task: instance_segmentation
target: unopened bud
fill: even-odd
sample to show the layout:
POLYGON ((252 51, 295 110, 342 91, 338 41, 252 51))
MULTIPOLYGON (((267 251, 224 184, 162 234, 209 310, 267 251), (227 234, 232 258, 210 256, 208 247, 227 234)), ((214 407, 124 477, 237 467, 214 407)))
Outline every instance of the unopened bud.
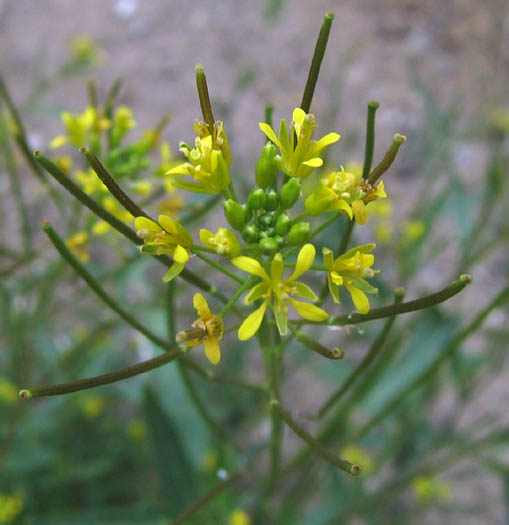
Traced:
POLYGON ((280 205, 281 209, 288 209, 292 207, 297 201, 299 197, 300 193, 301 184, 299 178, 293 177, 281 187, 280 192, 280 205))
POLYGON ((236 202, 231 199, 229 199, 223 203, 225 216, 229 224, 235 229, 240 231, 245 225, 245 211, 242 205, 236 202))
POLYGON ((247 206, 252 210, 258 210, 264 207, 265 201, 265 193, 263 189, 258 188, 251 191, 248 197, 247 202, 247 206))
POLYGON ((267 142, 262 150, 255 168, 255 176, 256 184, 261 188, 267 188, 272 184, 277 174, 278 168, 278 163, 276 155, 276 147, 271 142, 267 142))
POLYGON ((289 245, 300 245, 307 241, 310 233, 310 223, 306 222, 302 222, 295 224, 291 227, 288 238, 289 245))

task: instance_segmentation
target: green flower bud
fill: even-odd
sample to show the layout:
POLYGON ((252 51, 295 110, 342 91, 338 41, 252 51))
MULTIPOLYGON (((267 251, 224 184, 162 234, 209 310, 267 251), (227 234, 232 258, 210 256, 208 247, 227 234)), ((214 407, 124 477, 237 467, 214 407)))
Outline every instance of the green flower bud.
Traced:
POLYGON ((288 209, 292 207, 297 201, 299 197, 300 193, 300 181, 297 177, 293 177, 281 187, 280 192, 280 205, 282 209, 288 209))
POLYGON ((277 193, 273 188, 266 193, 265 205, 264 206, 265 210, 270 211, 274 211, 277 209, 279 202, 279 198, 277 193))
POLYGON ((251 191, 248 197, 247 202, 247 206, 252 210, 257 210, 263 208, 265 201, 265 193, 263 189, 258 188, 251 191))
POLYGON ((288 238, 289 245, 300 245, 306 242, 309 236, 310 232, 310 223, 306 222, 302 222, 295 224, 291 227, 288 238))
POLYGON ((260 240, 258 245, 264 255, 271 255, 275 253, 276 252, 278 248, 278 244, 277 243, 273 238, 267 237, 268 238, 263 238, 260 240))
POLYGON ((257 219, 257 222, 261 229, 266 229, 272 226, 274 218, 273 217, 270 213, 266 213, 262 215, 257 219))
POLYGON ((236 202, 231 199, 229 199, 223 203, 225 216, 229 224, 235 229, 240 231, 245 225, 245 213, 244 208, 240 204, 236 202))
POLYGON ((273 236, 277 233, 276 232, 274 227, 268 227, 266 231, 268 237, 275 237, 273 236))
POLYGON ((244 211, 244 219, 247 224, 252 218, 253 214, 251 209, 245 204, 243 204, 242 207, 244 211))
POLYGON ((256 184, 261 188, 267 188, 272 184, 277 174, 278 168, 278 163, 276 155, 276 148, 274 144, 268 141, 263 148, 256 165, 255 172, 255 176, 256 184))
POLYGON ((260 237, 260 232, 257 226, 253 225, 248 225, 242 230, 241 235, 245 242, 249 243, 253 243, 258 241, 260 237))
POLYGON ((275 235, 273 238, 276 242, 278 247, 278 251, 284 245, 284 241, 285 242, 283 237, 279 235, 275 235))
POLYGON ((277 217, 276 224, 275 228, 277 235, 282 236, 286 235, 286 234, 289 230, 291 225, 291 221, 290 217, 286 214, 282 214, 277 217))

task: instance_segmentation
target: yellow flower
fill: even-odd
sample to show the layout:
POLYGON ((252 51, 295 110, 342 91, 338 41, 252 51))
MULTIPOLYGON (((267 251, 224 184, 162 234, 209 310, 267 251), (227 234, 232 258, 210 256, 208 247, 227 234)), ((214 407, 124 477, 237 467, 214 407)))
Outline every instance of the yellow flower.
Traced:
POLYGON ((15 493, 11 494, 0 493, 0 523, 8 523, 14 521, 17 517, 22 511, 24 503, 23 497, 20 491, 16 491, 15 493))
POLYGON ((242 509, 235 509, 232 513, 229 518, 228 525, 251 525, 252 521, 249 515, 242 509))
POLYGON ((281 157, 280 168, 288 176, 306 177, 316 168, 322 166, 323 162, 321 156, 326 148, 340 139, 340 135, 334 132, 329 133, 317 141, 311 140, 313 130, 317 127, 314 115, 305 113, 302 109, 297 108, 293 111, 292 120, 288 131, 285 119, 281 119, 278 137, 272 127, 265 123, 259 123, 260 130, 279 148, 281 157))
POLYGON ((370 278, 380 271, 371 268, 375 260, 374 255, 369 253, 375 246, 375 244, 367 244, 355 247, 334 260, 334 255, 332 251, 324 246, 323 251, 323 256, 324 264, 328 270, 327 278, 329 290, 335 303, 340 303, 338 289, 340 285, 346 286, 358 311, 362 314, 368 313, 370 308, 369 300, 365 294, 377 294, 378 290, 365 281, 364 278, 370 278))
POLYGON ((131 109, 125 106, 120 106, 116 109, 113 121, 113 133, 117 141, 124 136, 129 130, 136 126, 136 122, 133 118, 132 111, 131 109))
POLYGON ((82 402, 81 408, 83 413, 87 418, 92 419, 99 417, 103 411, 105 406, 105 400, 99 396, 95 395, 90 395, 85 398, 82 402))
POLYGON ((411 484, 411 487, 419 503, 424 504, 428 504, 434 501, 443 502, 449 501, 451 497, 451 488, 449 484, 443 481, 434 478, 430 476, 422 476, 415 477, 411 484))
POLYGON ((109 193, 107 188, 91 167, 87 171, 83 171, 79 170, 74 173, 74 177, 75 177, 78 183, 82 188, 84 192, 90 195, 97 192, 102 193, 109 193))
POLYGON ((163 281, 168 282, 181 273, 189 259, 189 249, 193 242, 192 238, 188 231, 181 225, 170 217, 161 214, 158 219, 159 224, 145 217, 137 217, 135 220, 135 227, 137 231, 137 235, 144 240, 144 244, 139 248, 142 252, 156 255, 169 254, 173 255, 174 263, 169 269, 163 278, 163 281))
POLYGON ((70 237, 66 240, 66 244, 71 251, 75 254, 80 261, 85 262, 89 262, 90 258, 87 245, 88 239, 88 235, 85 231, 81 231, 76 233, 70 237))
POLYGON ((94 65, 100 65, 104 59, 104 55, 103 54, 93 39, 85 34, 83 35, 79 35, 73 38, 70 44, 72 56, 77 62, 94 65))
POLYGON ((241 340, 247 340, 254 336, 258 330, 273 296, 274 298, 274 314, 277 326, 281 335, 287 335, 287 329, 288 303, 292 306, 300 316, 308 320, 318 322, 328 318, 329 314, 315 305, 293 299, 292 295, 314 301, 318 300, 316 294, 306 285, 295 280, 312 267, 316 252, 315 247, 311 244, 306 244, 300 250, 294 272, 288 279, 282 279, 284 264, 281 254, 275 254, 271 264, 271 276, 269 276, 258 261, 252 258, 243 256, 232 259, 232 263, 240 269, 262 279, 261 283, 256 284, 250 291, 244 301, 249 304, 259 299, 263 299, 262 305, 253 312, 244 320, 239 329, 237 337, 241 340))
POLYGON ((210 231, 206 229, 201 229, 199 233, 201 242, 206 246, 215 250, 218 255, 230 257, 235 257, 239 255, 241 251, 241 248, 238 239, 234 233, 226 228, 221 227, 217 229, 216 234, 214 234, 210 231))
POLYGON ((192 329, 188 331, 183 331, 178 333, 176 338, 178 343, 186 342, 187 345, 193 347, 203 343, 206 356, 211 363, 215 365, 219 362, 221 356, 219 342, 223 338, 224 326, 221 316, 212 314, 205 298, 200 293, 196 293, 193 298, 193 305, 197 312, 199 317, 192 325, 192 329))
POLYGON ((3 402, 7 404, 12 404, 17 401, 18 396, 17 394, 17 390, 14 384, 5 378, 0 378, 0 402, 3 402))
POLYGON ((202 123, 196 123, 195 128, 198 134, 195 140, 195 148, 181 142, 180 150, 188 160, 166 172, 166 175, 177 175, 172 182, 174 186, 186 190, 199 193, 215 194, 226 188, 231 181, 228 166, 231 162, 231 156, 226 135, 224 131, 222 122, 216 122, 212 136, 207 126, 202 123), (184 181, 180 176, 191 176, 196 182, 184 181))
POLYGON ((60 115, 66 129, 66 135, 60 135, 54 138, 50 143, 50 148, 55 149, 69 142, 72 146, 80 147, 86 145, 90 140, 92 134, 99 134, 100 131, 108 129, 111 124, 109 120, 101 116, 94 107, 88 106, 82 114, 72 114, 65 111, 60 115))
POLYGON ((72 158, 68 156, 55 156, 52 160, 57 166, 64 174, 69 175, 72 167, 72 158))
POLYGON ((341 211, 351 219, 354 217, 359 224, 365 224, 367 220, 366 211, 366 205, 373 201, 387 197, 384 186, 383 180, 374 188, 369 185, 366 181, 362 180, 360 171, 353 173, 347 172, 342 165, 340 171, 332 172, 321 178, 316 188, 308 197, 305 202, 305 207, 309 214, 316 215, 335 210, 341 211))
POLYGON ((177 218, 185 206, 185 202, 183 198, 179 195, 174 195, 159 203, 157 208, 159 212, 165 215, 168 215, 173 218, 177 218))

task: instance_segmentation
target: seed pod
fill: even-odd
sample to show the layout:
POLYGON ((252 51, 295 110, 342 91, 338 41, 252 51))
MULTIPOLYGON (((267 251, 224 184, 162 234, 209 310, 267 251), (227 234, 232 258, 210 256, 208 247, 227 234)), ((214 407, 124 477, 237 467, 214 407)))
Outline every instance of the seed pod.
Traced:
POLYGON ((280 207, 283 209, 288 209, 292 207, 297 201, 299 197, 300 193, 300 181, 297 177, 293 177, 281 187, 280 192, 280 207))
POLYGON ((278 162, 276 154, 276 147, 271 142, 267 142, 261 152, 255 168, 255 176, 256 184, 261 188, 267 188, 272 184, 277 174, 278 166, 278 162))
POLYGON ((295 224, 291 227, 288 238, 289 245, 300 245, 307 241, 310 233, 310 223, 306 222, 302 222, 295 224))
POLYGON ((282 236, 286 235, 286 234, 289 230, 291 225, 291 221, 290 217, 286 214, 282 214, 277 217, 276 224, 275 228, 277 235, 282 236))
POLYGON ((245 212, 243 206, 236 202, 231 199, 229 199, 223 203, 225 216, 229 224, 235 229, 239 231, 243 229, 245 225, 245 212))
POLYGON ((265 201, 265 193, 263 189, 258 188, 251 191, 248 197, 247 202, 247 206, 252 210, 258 210, 264 207, 265 201))
POLYGON ((254 243, 258 241, 260 237, 260 232, 257 226, 253 225, 248 225, 242 230, 241 235, 245 242, 250 243, 254 243))
POLYGON ((279 202, 279 198, 277 193, 273 188, 266 193, 265 203, 264 207, 266 211, 274 211, 277 209, 279 202))

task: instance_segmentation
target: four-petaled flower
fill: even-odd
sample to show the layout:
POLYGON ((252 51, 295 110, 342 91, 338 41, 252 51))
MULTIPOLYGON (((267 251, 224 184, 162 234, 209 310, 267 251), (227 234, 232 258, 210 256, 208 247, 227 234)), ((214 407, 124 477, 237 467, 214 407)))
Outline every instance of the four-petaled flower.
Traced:
POLYGON ((270 277, 258 261, 252 258, 243 256, 232 259, 232 263, 240 269, 262 279, 261 283, 256 284, 250 291, 244 301, 249 304, 259 299, 263 299, 263 303, 243 321, 238 332, 238 339, 243 340, 249 340, 258 331, 266 311, 274 297, 273 310, 277 326, 281 335, 287 335, 287 329, 288 303, 292 306, 300 316, 308 320, 317 322, 326 320, 329 316, 327 312, 312 304, 295 300, 293 296, 301 297, 313 301, 319 300, 316 295, 306 284, 295 281, 312 266, 316 252, 315 247, 311 244, 306 244, 300 250, 293 274, 288 279, 282 279, 284 264, 281 254, 276 254, 272 260, 270 277))
POLYGON ((230 257, 236 257, 241 251, 241 247, 235 234, 226 228, 221 227, 217 229, 216 234, 214 234, 210 231, 206 229, 200 229, 199 235, 202 243, 206 246, 214 250, 219 255, 230 257))
POLYGON ((365 314, 369 312, 370 306, 368 298, 365 294, 377 294, 379 291, 363 279, 372 277, 380 271, 374 270, 370 267, 374 264, 375 259, 374 255, 369 253, 375 246, 375 244, 365 244, 353 248, 341 256, 334 260, 334 253, 328 248, 323 247, 323 258, 324 264, 328 271, 327 277, 329 290, 335 303, 340 303, 338 288, 340 285, 344 285, 350 293, 355 306, 361 314, 365 314))
POLYGON ((193 239, 187 230, 181 225, 170 217, 164 215, 160 215, 157 223, 145 217, 137 217, 135 220, 135 227, 137 231, 137 235, 144 240, 144 244, 140 248, 141 252, 154 255, 169 254, 173 255, 174 263, 163 277, 163 281, 168 282, 181 273, 189 259, 189 249, 193 243, 193 239))
POLYGON ((189 144, 181 143, 179 148, 188 161, 181 164, 167 171, 165 175, 192 176, 195 182, 188 182, 179 177, 173 178, 173 186, 197 193, 215 194, 225 189, 231 182, 228 166, 231 162, 231 156, 226 135, 224 131, 222 122, 216 122, 211 135, 207 126, 202 123, 196 123, 195 128, 198 135, 195 139, 195 145, 194 149, 189 144))
POLYGON ((338 141, 342 137, 337 133, 333 132, 329 133, 317 141, 311 140, 313 130, 317 127, 314 115, 305 113, 302 109, 296 108, 293 112, 291 125, 288 131, 285 119, 281 119, 278 137, 270 125, 263 123, 259 123, 259 127, 269 140, 278 146, 281 157, 280 166, 282 171, 288 176, 307 177, 314 169, 323 165, 322 154, 327 147, 338 141))
POLYGON ((342 165, 340 171, 332 172, 321 178, 318 184, 312 193, 306 199, 305 204, 306 210, 313 215, 318 215, 327 211, 338 210, 345 214, 352 220, 354 216, 357 223, 362 225, 366 223, 366 205, 373 201, 387 197, 384 186, 384 182, 380 181, 375 188, 371 186, 361 178, 361 172, 347 172, 342 165))
POLYGON ((211 363, 215 365, 219 362, 221 356, 219 342, 223 337, 224 327, 221 316, 212 314, 206 300, 200 293, 196 293, 193 298, 193 305, 197 312, 199 317, 193 324, 191 330, 179 332, 176 339, 178 343, 186 342, 187 345, 193 347, 203 343, 206 356, 211 363))

